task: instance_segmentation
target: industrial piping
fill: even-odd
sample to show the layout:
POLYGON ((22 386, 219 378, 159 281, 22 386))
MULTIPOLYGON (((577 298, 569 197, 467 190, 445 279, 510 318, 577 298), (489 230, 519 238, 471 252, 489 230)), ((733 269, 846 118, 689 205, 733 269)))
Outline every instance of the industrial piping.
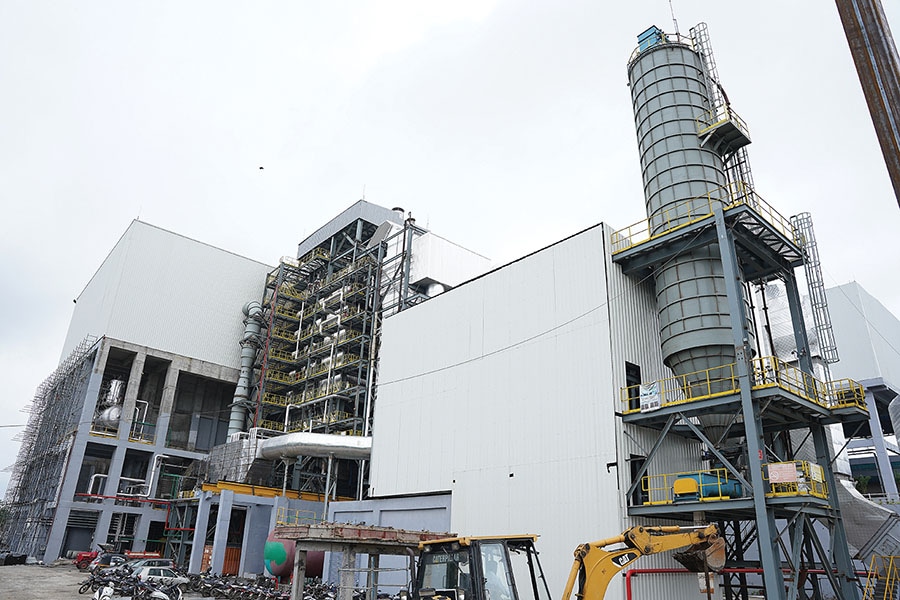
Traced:
POLYGON ((372 436, 350 436, 304 432, 296 432, 259 441, 257 447, 257 458, 272 460, 289 460, 304 456, 320 457, 328 459, 323 512, 327 519, 330 497, 330 491, 334 459, 368 460, 371 454, 372 436))
POLYGON ((261 305, 255 301, 249 301, 243 308, 245 329, 241 341, 241 357, 240 372, 232 403, 228 429, 228 436, 245 430, 247 408, 250 402, 250 390, 259 337, 263 321, 263 313, 261 305))
POLYGON ((300 456, 327 457, 355 460, 366 460, 371 456, 372 436, 350 436, 305 432, 296 432, 268 439, 260 440, 257 447, 257 458, 262 458, 270 460, 277 460, 285 458, 296 458, 300 456))

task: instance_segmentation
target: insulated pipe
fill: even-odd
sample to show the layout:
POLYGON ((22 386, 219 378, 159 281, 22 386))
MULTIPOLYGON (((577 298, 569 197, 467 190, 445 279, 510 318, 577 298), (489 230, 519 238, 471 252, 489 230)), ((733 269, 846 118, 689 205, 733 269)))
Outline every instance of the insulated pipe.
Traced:
MULTIPOLYGON (((88 491, 89 494, 94 494, 93 490, 95 481, 99 478, 108 478, 108 474, 97 473, 91 476, 89 480, 88 491)), ((99 489, 98 491, 97 493, 99 493, 99 489)))
POLYGON ((332 457, 340 459, 363 460, 370 458, 372 441, 371 436, 350 436, 305 432, 297 432, 258 441, 257 452, 257 458, 273 460, 303 456, 310 456, 324 458, 332 457))
POLYGON ((259 335, 262 327, 263 313, 260 302, 252 301, 244 305, 243 309, 245 329, 241 341, 241 356, 240 373, 232 403, 227 436, 244 431, 247 414, 247 408, 250 402, 250 393, 252 382, 253 369, 256 357, 259 335))
MULTIPOLYGON (((169 458, 169 455, 157 454, 154 458, 149 481, 147 484, 147 489, 146 493, 138 494, 127 494, 128 497, 141 498, 149 498, 153 490, 153 487, 156 479, 157 469, 161 467, 160 463, 161 463, 163 459, 169 458)), ((145 480, 127 478, 124 477, 119 480, 147 482, 145 480)))

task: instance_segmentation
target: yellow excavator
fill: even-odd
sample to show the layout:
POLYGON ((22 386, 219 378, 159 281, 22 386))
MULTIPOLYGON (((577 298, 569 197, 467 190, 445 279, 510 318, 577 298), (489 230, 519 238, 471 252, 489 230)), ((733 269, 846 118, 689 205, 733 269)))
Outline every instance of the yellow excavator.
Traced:
MULTIPOLYGON (((420 555, 411 590, 400 594, 404 600, 458 600, 550 600, 551 596, 537 556, 535 534, 497 537, 454 537, 420 543, 420 555)), ((574 552, 575 559, 567 581, 562 600, 602 600, 613 577, 641 556, 687 548, 673 557, 692 571, 717 571, 725 565, 725 545, 715 524, 697 527, 657 526, 635 526, 615 537, 578 546, 574 552)))

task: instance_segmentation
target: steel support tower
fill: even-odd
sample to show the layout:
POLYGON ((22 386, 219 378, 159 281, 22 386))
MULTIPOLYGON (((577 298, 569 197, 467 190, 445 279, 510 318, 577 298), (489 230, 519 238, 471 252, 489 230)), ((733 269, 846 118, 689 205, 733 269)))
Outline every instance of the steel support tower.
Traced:
POLYGON ((843 600, 860 598, 842 521, 832 465, 834 454, 827 428, 833 424, 865 421, 868 417, 863 387, 851 380, 823 381, 815 379, 795 271, 804 264, 806 250, 799 231, 754 191, 745 148, 751 142, 746 126, 732 109, 717 79, 704 25, 691 29, 691 37, 671 36, 654 27, 641 34, 629 68, 649 219, 612 235, 613 261, 635 279, 654 278, 656 282, 663 354, 676 376, 621 389, 619 413, 625 426, 651 429, 655 441, 627 490, 628 516, 719 522, 728 542, 728 566, 733 570, 724 577, 726 598, 747 600, 753 574, 757 574, 768 599, 825 598, 828 592, 843 600), (750 286, 777 279, 786 286, 797 351, 796 363, 755 355, 753 316, 748 302, 750 286), (655 460, 671 435, 696 442, 700 470, 663 474, 655 460))

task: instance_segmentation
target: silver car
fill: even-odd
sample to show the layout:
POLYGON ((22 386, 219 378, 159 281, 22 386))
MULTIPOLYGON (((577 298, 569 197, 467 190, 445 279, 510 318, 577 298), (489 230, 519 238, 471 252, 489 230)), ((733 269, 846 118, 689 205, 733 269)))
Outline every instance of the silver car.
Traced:
POLYGON ((189 578, 176 573, 172 568, 157 566, 145 566, 137 568, 133 571, 132 575, 142 581, 158 585, 182 585, 189 582, 189 578))

